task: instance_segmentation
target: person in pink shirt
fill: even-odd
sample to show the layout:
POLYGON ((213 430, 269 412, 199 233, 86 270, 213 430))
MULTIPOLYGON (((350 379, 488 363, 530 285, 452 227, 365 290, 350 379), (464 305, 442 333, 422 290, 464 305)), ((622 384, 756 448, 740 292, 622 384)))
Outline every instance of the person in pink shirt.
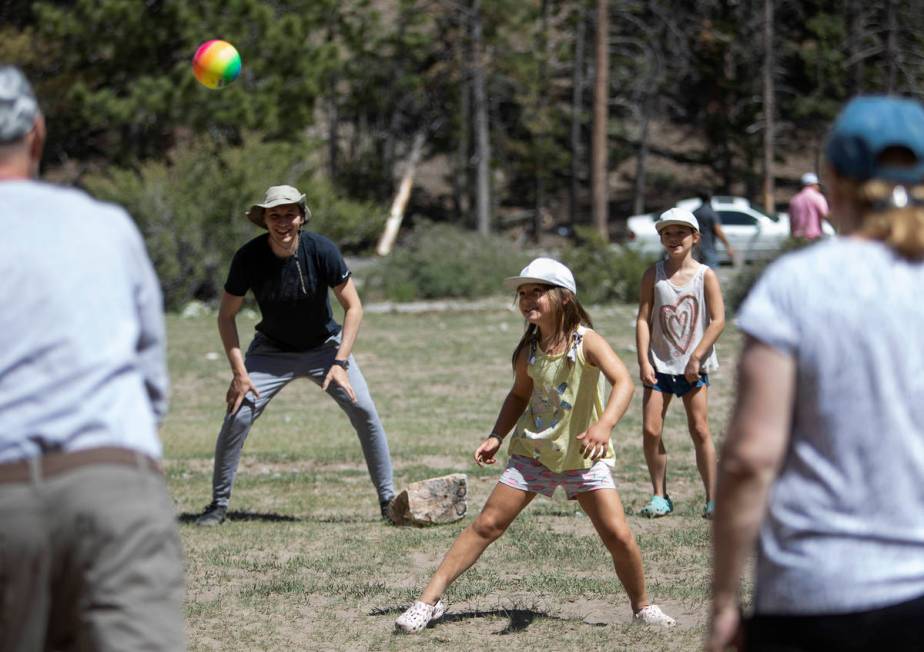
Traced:
POLYGON ((818 177, 813 173, 805 173, 801 179, 802 189, 790 200, 789 207, 790 230, 792 238, 801 238, 811 240, 819 238, 823 235, 822 228, 822 220, 826 218, 829 210, 827 202, 820 190, 818 177))

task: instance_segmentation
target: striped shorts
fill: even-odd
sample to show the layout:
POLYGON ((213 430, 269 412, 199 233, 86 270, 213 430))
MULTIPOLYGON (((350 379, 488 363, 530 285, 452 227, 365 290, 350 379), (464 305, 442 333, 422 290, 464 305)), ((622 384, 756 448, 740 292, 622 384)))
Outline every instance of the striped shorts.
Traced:
POLYGON ((519 455, 512 455, 498 482, 519 490, 536 493, 551 497, 558 486, 563 487, 569 500, 573 500, 581 493, 603 489, 616 489, 609 466, 604 461, 598 461, 589 469, 569 470, 559 473, 550 470, 538 461, 519 455))

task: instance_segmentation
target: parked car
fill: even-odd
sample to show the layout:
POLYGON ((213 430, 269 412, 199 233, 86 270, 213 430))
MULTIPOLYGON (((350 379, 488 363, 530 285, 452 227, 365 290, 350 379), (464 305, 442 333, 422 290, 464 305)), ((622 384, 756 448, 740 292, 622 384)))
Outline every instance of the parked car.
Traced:
MULTIPOLYGON (((790 236, 788 213, 767 214, 745 198, 730 196, 716 196, 711 199, 711 204, 721 223, 724 232, 740 260, 747 262, 756 260, 772 258, 790 236)), ((660 255, 663 250, 655 226, 660 213, 649 213, 629 217, 627 223, 627 245, 645 255, 660 255)), ((693 211, 700 207, 701 201, 697 198, 679 200, 675 206, 693 211)), ((731 262, 720 240, 716 244, 720 262, 731 262)), ((825 221, 822 228, 826 235, 834 235, 834 229, 825 221)))

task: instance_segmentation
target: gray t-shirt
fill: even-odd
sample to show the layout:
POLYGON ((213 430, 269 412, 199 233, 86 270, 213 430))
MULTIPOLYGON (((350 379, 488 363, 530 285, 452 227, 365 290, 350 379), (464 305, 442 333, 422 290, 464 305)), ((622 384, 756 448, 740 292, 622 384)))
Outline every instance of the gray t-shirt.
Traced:
POLYGON ((0 182, 0 386, 0 463, 27 458, 55 448, 67 451, 103 446, 124 446, 159 458, 162 447, 155 427, 165 414, 167 403, 167 375, 161 290, 138 230, 123 209, 94 200, 83 192, 25 180, 0 182))
POLYGON ((854 612, 886 606, 924 595, 924 302, 919 297, 924 284, 924 264, 903 260, 881 243, 840 237, 783 257, 768 269, 740 310, 736 325, 755 338, 794 357, 797 364, 796 393, 791 438, 780 473, 771 491, 768 511, 760 531, 755 598, 755 611, 764 614, 817 614, 854 612))

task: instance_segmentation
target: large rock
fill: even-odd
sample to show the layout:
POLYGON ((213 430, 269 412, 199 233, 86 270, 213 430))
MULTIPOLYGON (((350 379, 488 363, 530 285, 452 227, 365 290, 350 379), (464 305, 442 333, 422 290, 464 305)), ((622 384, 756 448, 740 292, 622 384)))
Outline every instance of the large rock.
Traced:
POLYGON ((389 516, 396 525, 404 525, 425 526, 449 523, 462 519, 467 510, 466 496, 467 492, 467 476, 463 474, 450 474, 413 483, 398 494, 389 506, 389 516))

